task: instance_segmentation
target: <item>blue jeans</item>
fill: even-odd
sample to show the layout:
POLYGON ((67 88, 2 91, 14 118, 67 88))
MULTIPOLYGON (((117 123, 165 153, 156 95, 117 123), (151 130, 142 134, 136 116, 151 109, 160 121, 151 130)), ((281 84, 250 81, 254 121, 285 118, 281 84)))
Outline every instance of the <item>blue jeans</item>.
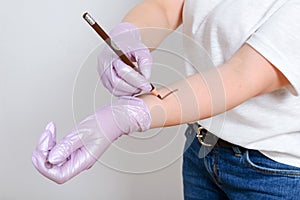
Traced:
POLYGON ((235 146, 232 148, 215 147, 204 157, 199 154, 201 145, 196 137, 196 132, 188 129, 186 132, 186 139, 185 149, 183 157, 183 174, 184 200, 224 200, 228 199, 235 200, 296 200, 300 200, 300 168, 295 167, 279 163, 272 160, 263 155, 259 151, 246 149, 235 146))

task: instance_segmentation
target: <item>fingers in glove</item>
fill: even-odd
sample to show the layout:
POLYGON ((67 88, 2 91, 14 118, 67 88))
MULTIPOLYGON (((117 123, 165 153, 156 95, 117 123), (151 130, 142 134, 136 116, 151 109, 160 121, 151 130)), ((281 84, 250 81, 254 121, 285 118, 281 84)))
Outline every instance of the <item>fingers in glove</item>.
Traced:
POLYGON ((121 60, 117 60, 115 61, 114 61, 113 65, 116 71, 117 75, 127 83, 137 89, 140 89, 146 92, 148 92, 152 89, 149 81, 142 75, 129 66, 125 65, 124 64, 121 60))
POLYGON ((38 166, 37 168, 40 173, 49 179, 59 184, 60 184, 64 183, 72 178, 84 170, 87 169, 94 164, 96 160, 95 159, 87 150, 83 148, 79 148, 63 163, 65 164, 59 165, 52 165, 54 166, 50 169, 48 168, 44 165, 44 161, 41 154, 37 153, 36 152, 35 158, 36 158, 34 162, 38 166))
POLYGON ((117 75, 115 70, 113 69, 109 69, 104 72, 108 74, 101 76, 101 80, 104 85, 113 95, 118 96, 129 96, 140 93, 141 91, 141 89, 136 88, 130 85, 117 75), (115 75, 110 75, 113 74, 115 75), (111 72, 112 71, 114 72, 111 72))
POLYGON ((79 148, 83 146, 82 136, 82 132, 79 132, 81 131, 76 129, 66 136, 60 141, 58 142, 56 146, 53 147, 49 154, 48 161, 52 164, 56 165, 64 163, 68 159, 71 154, 79 148))
POLYGON ((48 123, 45 129, 40 138, 38 143, 37 150, 41 151, 46 152, 50 150, 55 146, 56 142, 56 128, 54 123, 53 122, 49 122, 51 123, 48 123))
POLYGON ((58 165, 64 162, 69 159, 69 155, 70 156, 78 149, 94 141, 99 137, 99 125, 97 124, 96 115, 90 115, 90 116, 86 118, 69 134, 64 137, 61 141, 56 144, 50 152, 48 158, 49 162, 53 164, 58 165))
POLYGON ((131 51, 132 57, 134 57, 136 61, 140 71, 144 77, 148 80, 150 80, 151 75, 152 61, 152 57, 149 50, 144 48, 143 50, 131 51))
POLYGON ((42 173, 43 175, 43 171, 42 169, 46 167, 45 164, 47 161, 48 155, 50 150, 55 146, 56 142, 56 131, 55 124, 52 122, 50 122, 46 127, 40 138, 37 146, 32 155, 32 162, 36 169, 42 173))

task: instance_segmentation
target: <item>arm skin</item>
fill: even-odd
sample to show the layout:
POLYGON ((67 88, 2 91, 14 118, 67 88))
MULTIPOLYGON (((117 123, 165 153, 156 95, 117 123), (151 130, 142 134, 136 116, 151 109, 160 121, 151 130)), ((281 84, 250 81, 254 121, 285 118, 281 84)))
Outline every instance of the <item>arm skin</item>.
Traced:
POLYGON ((123 22, 128 22, 133 24, 141 29, 142 40, 145 45, 151 50, 155 49, 162 41, 166 37, 174 30, 179 27, 182 23, 182 11, 184 0, 145 0, 136 6, 124 17, 123 22))
POLYGON ((171 126, 195 121, 216 115, 231 109, 253 97, 274 91, 290 84, 284 75, 253 48, 245 43, 233 56, 233 57, 224 64, 214 69, 192 75, 183 80, 178 81, 166 87, 158 89, 158 92, 163 95, 167 93, 171 90, 177 89, 179 90, 163 100, 158 99, 154 96, 145 94, 138 97, 144 100, 150 110, 152 119, 151 128, 171 126))

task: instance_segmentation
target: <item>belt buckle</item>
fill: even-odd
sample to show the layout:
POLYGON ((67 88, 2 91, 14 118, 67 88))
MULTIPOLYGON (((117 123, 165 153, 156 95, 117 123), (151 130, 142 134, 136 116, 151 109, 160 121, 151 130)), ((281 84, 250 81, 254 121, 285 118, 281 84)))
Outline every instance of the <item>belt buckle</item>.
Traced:
POLYGON ((204 142, 206 136, 208 131, 203 127, 202 126, 198 124, 197 134, 196 136, 201 144, 204 146, 209 147, 213 146, 212 145, 204 142))

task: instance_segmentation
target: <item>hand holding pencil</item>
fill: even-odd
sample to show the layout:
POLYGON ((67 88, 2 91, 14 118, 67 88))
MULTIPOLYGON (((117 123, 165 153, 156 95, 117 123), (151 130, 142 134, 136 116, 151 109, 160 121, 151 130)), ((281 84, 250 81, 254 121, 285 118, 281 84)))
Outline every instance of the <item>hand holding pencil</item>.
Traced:
POLYGON ((141 92, 150 92, 156 96, 162 98, 157 93, 153 85, 149 81, 151 73, 152 57, 149 50, 142 42, 140 33, 137 27, 129 23, 122 23, 118 25, 110 32, 110 37, 104 31, 91 17, 87 12, 83 16, 85 20, 89 23, 102 39, 106 42, 107 46, 102 51, 98 58, 98 71, 103 85, 115 96, 129 96, 137 94, 141 92), (137 67, 132 63, 137 62, 137 67))

